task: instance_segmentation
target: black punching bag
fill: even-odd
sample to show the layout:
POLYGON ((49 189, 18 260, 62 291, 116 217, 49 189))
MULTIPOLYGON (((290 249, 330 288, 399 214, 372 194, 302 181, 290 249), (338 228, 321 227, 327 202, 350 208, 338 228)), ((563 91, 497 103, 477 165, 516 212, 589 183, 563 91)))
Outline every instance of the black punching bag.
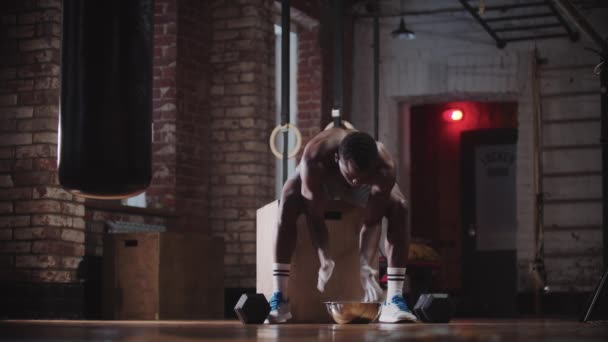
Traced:
POLYGON ((149 184, 151 176, 152 93, 153 29, 154 0, 63 0, 63 20, 61 90, 58 166, 59 183, 72 193, 87 197, 107 199, 129 197, 142 192, 149 184))

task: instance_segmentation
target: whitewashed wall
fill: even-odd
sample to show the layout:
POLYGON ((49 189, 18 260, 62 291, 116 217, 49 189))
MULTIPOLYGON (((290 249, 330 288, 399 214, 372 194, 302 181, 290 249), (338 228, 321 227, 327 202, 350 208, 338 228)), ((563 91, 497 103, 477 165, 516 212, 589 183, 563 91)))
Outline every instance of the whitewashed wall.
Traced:
MULTIPOLYGON (((398 18, 382 18, 380 28, 380 139, 399 160, 400 169, 399 180, 405 193, 409 193, 410 164, 409 139, 409 109, 411 105, 459 100, 474 101, 514 101, 518 103, 517 198, 517 252, 520 290, 529 289, 528 263, 534 256, 534 234, 533 145, 531 67, 534 46, 548 62, 541 70, 541 88, 544 117, 544 139, 543 166, 550 177, 544 177, 544 185, 548 194, 545 217, 547 228, 545 238, 549 286, 555 291, 584 291, 592 288, 602 267, 601 223, 601 163, 599 145, 599 115, 600 111, 599 78, 592 73, 600 58, 583 49, 594 45, 583 36, 581 42, 573 43, 564 38, 531 42, 509 43, 505 49, 499 50, 489 35, 465 12, 427 16, 406 17, 406 25, 418 34, 414 41, 393 40, 389 33, 398 26, 398 18), (560 172, 584 172, 566 177, 555 175, 560 172), (557 119, 574 119, 583 117, 586 121, 553 121, 557 119), (557 145, 568 145, 568 149, 553 149, 557 145)), ((356 20, 354 53, 353 122, 360 130, 373 132, 373 73, 372 20, 362 18, 356 20)), ((406 1, 406 11, 458 6, 456 1, 413 1, 406 1)), ((608 16, 608 9, 602 12, 583 13, 603 36, 608 36, 608 25, 600 20, 608 16)))

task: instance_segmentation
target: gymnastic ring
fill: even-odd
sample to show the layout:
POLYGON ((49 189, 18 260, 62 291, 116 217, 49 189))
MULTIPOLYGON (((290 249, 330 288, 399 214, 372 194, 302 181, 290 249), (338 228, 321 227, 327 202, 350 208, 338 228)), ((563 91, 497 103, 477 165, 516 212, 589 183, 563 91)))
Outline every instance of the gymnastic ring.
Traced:
POLYGON ((269 143, 271 150, 275 157, 279 159, 283 159, 283 155, 278 150, 275 144, 276 135, 277 135, 279 131, 292 129, 296 138, 296 143, 295 147, 292 151, 288 153, 288 160, 296 156, 300 149, 302 144, 302 137, 300 132, 296 126, 289 123, 287 123, 283 125, 277 125, 274 129, 271 134, 269 143))
MULTIPOLYGON (((341 120, 341 123, 348 129, 355 129, 353 125, 349 122, 345 120, 341 120)), ((334 127, 334 122, 332 121, 323 129, 326 130, 327 130, 334 127)))

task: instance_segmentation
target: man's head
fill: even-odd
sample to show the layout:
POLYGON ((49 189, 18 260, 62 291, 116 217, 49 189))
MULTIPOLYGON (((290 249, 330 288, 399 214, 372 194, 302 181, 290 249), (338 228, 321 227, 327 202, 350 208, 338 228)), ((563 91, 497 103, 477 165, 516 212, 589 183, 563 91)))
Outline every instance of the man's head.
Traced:
POLYGON ((379 157, 376 141, 368 134, 361 132, 354 132, 349 134, 341 141, 336 159, 339 165, 340 171, 350 185, 357 186, 366 183, 370 172, 376 164, 379 157))

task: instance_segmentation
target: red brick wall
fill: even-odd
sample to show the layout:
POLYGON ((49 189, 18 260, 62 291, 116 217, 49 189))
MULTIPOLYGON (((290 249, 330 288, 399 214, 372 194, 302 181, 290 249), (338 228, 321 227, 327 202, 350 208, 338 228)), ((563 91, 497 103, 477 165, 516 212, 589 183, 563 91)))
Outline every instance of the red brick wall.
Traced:
POLYGON ((56 168, 59 89, 59 60, 61 3, 57 1, 13 1, 2 3, 2 28, 3 35, 0 59, 0 105, 1 109, 0 162, 0 251, 1 279, 43 282, 77 282, 76 270, 79 261, 84 252, 84 206, 58 187, 56 168))
POLYGON ((319 27, 317 26, 311 29, 303 29, 298 30, 298 49, 297 102, 297 126, 302 133, 303 147, 313 137, 320 132, 322 115, 321 116, 322 82, 322 60, 321 49, 319 39, 319 27))
POLYGON ((0 316, 18 312, 32 312, 37 310, 32 306, 34 298, 38 299, 38 312, 61 311, 62 296, 55 296, 56 307, 39 308, 49 303, 48 286, 42 284, 79 284, 77 269, 84 254, 84 207, 81 199, 75 198, 61 189, 58 184, 56 160, 59 94, 61 11, 61 1, 1 1, 0 6, 0 283, 3 289, 10 284, 29 289, 29 293, 12 293, 8 291, 0 291, 0 316))
POLYGON ((155 29, 154 79, 153 83, 154 101, 153 177, 151 185, 146 192, 148 206, 152 208, 162 208, 176 211, 180 217, 171 227, 172 230, 185 230, 208 231, 209 185, 209 174, 208 167, 210 156, 209 147, 210 133, 209 126, 210 118, 209 91, 211 76, 210 64, 211 38, 211 15, 210 3, 192 0, 156 0, 155 29))
POLYGON ((177 141, 176 170, 176 207, 179 217, 172 230, 187 230, 201 232, 209 232, 208 216, 209 198, 210 126, 210 102, 209 91, 212 73, 210 63, 212 27, 210 1, 180 0, 178 8, 177 75, 177 109, 176 137, 177 141))
POLYGON ((274 45, 273 12, 274 0, 225 1, 215 0, 212 4, 213 28, 212 64, 213 68, 211 92, 212 165, 211 170, 211 225, 213 233, 224 237, 226 244, 225 265, 226 287, 255 287, 255 226, 256 210, 274 198, 274 161, 268 147, 267 139, 273 126, 275 113, 274 102, 274 45))
POLYGON ((154 40, 153 85, 153 144, 152 179, 150 187, 146 191, 146 196, 149 207, 171 209, 175 209, 176 167, 176 149, 177 92, 176 85, 177 35, 177 0, 156 0, 154 23, 155 27, 154 40))
MULTIPOLYGON (((270 0, 224 1, 201 2, 193 0, 155 0, 154 73, 153 181, 147 193, 149 207, 174 211, 178 218, 170 229, 209 231, 226 239, 226 287, 255 287, 255 210, 274 199, 274 161, 266 142, 274 123, 274 2, 270 0)), ((60 19, 61 1, 41 1, 26 0, 0 2, 1 37, 0 66, 0 281, 19 282, 78 283, 80 279, 76 271, 84 254, 94 257, 101 254, 102 221, 109 219, 141 220, 140 216, 123 213, 110 215, 99 210, 86 210, 87 237, 85 242, 85 210, 83 201, 61 190, 57 182, 56 169, 60 57, 60 19)), ((301 34, 301 66, 309 69, 299 91, 308 95, 300 100, 300 122, 306 138, 314 135, 320 116, 320 93, 318 85, 322 77, 315 30, 301 34)))

